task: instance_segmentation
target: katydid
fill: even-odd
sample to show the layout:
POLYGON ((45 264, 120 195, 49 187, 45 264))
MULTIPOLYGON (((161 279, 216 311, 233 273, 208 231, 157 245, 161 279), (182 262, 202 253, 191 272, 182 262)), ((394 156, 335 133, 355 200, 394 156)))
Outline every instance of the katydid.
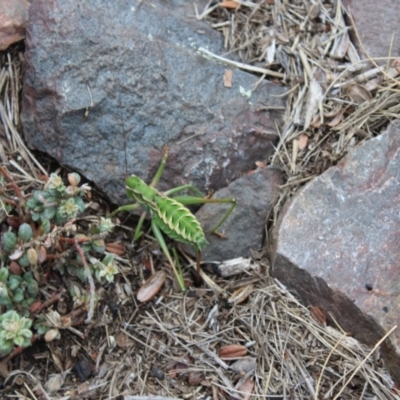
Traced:
POLYGON ((201 250, 207 243, 202 227, 190 210, 184 205, 211 203, 227 203, 231 205, 217 224, 212 228, 211 232, 216 233, 217 229, 221 226, 235 207, 236 203, 235 199, 218 199, 205 196, 191 184, 184 185, 162 193, 155 188, 160 178, 165 167, 168 154, 168 147, 164 147, 164 154, 159 167, 153 180, 149 186, 135 175, 128 177, 125 182, 127 187, 127 196, 137 201, 137 203, 120 207, 111 214, 111 216, 121 211, 129 211, 134 209, 141 205, 146 208, 146 212, 142 214, 134 234, 134 239, 138 239, 142 234, 141 229, 147 212, 152 216, 151 226, 155 237, 159 243, 173 270, 181 290, 185 290, 185 286, 182 275, 178 273, 162 234, 163 232, 172 239, 191 245, 195 249, 197 257, 197 281, 200 282, 200 266, 201 250), (173 197, 168 196, 186 190, 192 190, 198 197, 185 195, 173 197))

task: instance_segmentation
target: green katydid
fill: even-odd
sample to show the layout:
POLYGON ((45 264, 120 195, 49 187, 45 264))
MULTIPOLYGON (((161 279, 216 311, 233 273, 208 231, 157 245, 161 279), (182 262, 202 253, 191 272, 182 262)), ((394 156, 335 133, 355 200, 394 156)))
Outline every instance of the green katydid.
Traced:
POLYGON ((190 210, 185 205, 201 204, 208 203, 227 203, 231 205, 217 224, 212 228, 211 232, 216 233, 218 228, 223 224, 236 205, 235 199, 218 199, 205 196, 196 188, 190 184, 181 186, 162 193, 155 188, 160 178, 165 167, 168 154, 168 147, 164 147, 164 155, 154 178, 150 185, 148 185, 134 174, 126 179, 127 193, 128 197, 133 198, 137 203, 120 207, 111 214, 112 216, 121 211, 130 211, 141 205, 146 208, 146 212, 142 214, 134 234, 134 240, 138 239, 142 233, 142 226, 147 212, 150 214, 152 219, 151 224, 154 235, 159 243, 173 270, 181 290, 185 290, 185 286, 182 275, 178 273, 162 234, 163 232, 172 239, 191 245, 195 249, 197 256, 197 280, 200 281, 200 264, 201 250, 207 243, 202 227, 190 210), (169 196, 185 190, 192 190, 198 197, 185 195, 170 197, 169 196))

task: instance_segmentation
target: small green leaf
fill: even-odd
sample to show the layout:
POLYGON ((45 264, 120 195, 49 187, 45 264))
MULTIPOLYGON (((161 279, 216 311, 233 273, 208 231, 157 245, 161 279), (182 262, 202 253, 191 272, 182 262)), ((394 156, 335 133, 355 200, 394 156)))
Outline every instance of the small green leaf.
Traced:
POLYGON ((23 301, 24 297, 24 293, 22 289, 21 288, 17 288, 13 293, 13 296, 12 301, 15 303, 19 303, 23 301))
POLYGON ((19 263, 21 267, 26 267, 30 266, 30 263, 28 258, 27 253, 25 253, 22 255, 23 256, 19 258, 18 263, 19 263))
POLYGON ((17 243, 17 237, 13 232, 9 231, 8 231, 4 233, 3 238, 3 247, 5 251, 10 252, 16 247, 17 243))
POLYGON ((32 239, 33 234, 32 229, 30 225, 26 223, 24 223, 20 225, 18 232, 18 236, 23 242, 27 242, 32 239))
POLYGON ((37 282, 33 280, 32 280, 28 282, 27 286, 27 290, 30 295, 35 296, 37 295, 39 291, 39 287, 37 282))
POLYGON ((32 220, 36 222, 41 220, 42 219, 42 215, 43 214, 39 213, 32 212, 32 220))
POLYGON ((3 267, 1 267, 0 270, 0 282, 6 282, 8 278, 9 274, 9 272, 7 268, 3 267))
POLYGON ((105 247, 104 240, 102 239, 99 239, 92 241, 91 246, 93 250, 99 253, 103 253, 105 251, 105 247))
POLYGON ((29 210, 34 210, 35 208, 41 204, 35 197, 33 197, 29 199, 26 204, 29 210))
POLYGON ((16 290, 19 286, 20 287, 23 280, 23 279, 21 276, 17 275, 10 275, 7 284, 9 289, 12 291, 16 290))
POLYGON ((79 212, 83 212, 85 209, 85 204, 81 197, 77 196, 76 195, 73 199, 77 207, 79 212))
POLYGON ((43 212, 43 216, 42 219, 48 220, 52 220, 55 216, 57 212, 57 208, 55 207, 46 207, 43 212))
POLYGON ((7 340, 0 335, 0 351, 5 355, 9 354, 12 350, 13 346, 13 341, 11 340, 7 340))
POLYGON ((46 234, 50 232, 51 226, 50 221, 48 219, 44 219, 42 223, 39 228, 43 234, 46 234))

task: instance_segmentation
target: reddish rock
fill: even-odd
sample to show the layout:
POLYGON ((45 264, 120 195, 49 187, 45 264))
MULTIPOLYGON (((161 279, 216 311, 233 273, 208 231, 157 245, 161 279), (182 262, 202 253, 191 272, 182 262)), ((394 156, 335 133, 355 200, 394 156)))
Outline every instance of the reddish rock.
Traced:
POLYGON ((0 50, 5 50, 12 44, 25 38, 26 25, 28 21, 28 13, 30 4, 29 4, 28 0, 2 0, 0 3, 0 50))
MULTIPOLYGON (((399 28, 400 2, 391 0, 343 0, 344 6, 351 14, 355 22, 356 28, 362 43, 371 57, 387 57, 390 55, 395 58, 400 55, 400 39, 399 28), (393 35, 393 45, 390 53, 390 48, 393 35)), ((358 48, 361 52, 363 48, 358 44, 358 48)), ((351 35, 356 39, 356 34, 351 35)), ((382 65, 382 60, 377 62, 382 65)))
MULTIPOLYGON (((340 325, 363 343, 374 345, 394 325, 400 326, 400 131, 400 121, 395 121, 385 133, 353 149, 343 160, 307 185, 293 200, 282 214, 278 225, 273 234, 272 275, 277 278, 307 305, 321 308, 328 317, 333 316, 340 325)), ((382 354, 394 378, 400 383, 400 331, 396 330, 382 347, 382 354)))

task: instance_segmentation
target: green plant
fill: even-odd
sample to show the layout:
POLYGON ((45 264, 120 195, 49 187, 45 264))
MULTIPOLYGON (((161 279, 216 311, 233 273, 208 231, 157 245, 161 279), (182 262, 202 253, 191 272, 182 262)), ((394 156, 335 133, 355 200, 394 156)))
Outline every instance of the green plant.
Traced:
POLYGON ((0 305, 5 306, 8 310, 13 309, 17 309, 22 312, 26 313, 30 305, 34 302, 39 291, 38 283, 35 280, 31 271, 27 272, 21 276, 9 273, 8 269, 4 267, 0 267, 0 305))
MULTIPOLYGON (((99 283, 110 282, 114 282, 114 276, 119 273, 118 268, 116 264, 114 256, 111 254, 107 254, 101 261, 94 257, 90 256, 88 257, 90 273, 95 275, 96 278, 99 283)), ((82 265, 82 262, 79 256, 78 256, 75 262, 68 264, 67 269, 69 274, 73 276, 77 276, 82 282, 86 282, 88 277, 85 270, 82 265)))
POLYGON ((11 352, 14 345, 24 347, 28 347, 31 343, 32 332, 31 330, 32 320, 28 318, 24 317, 20 317, 16 311, 10 310, 0 316, 0 350, 3 354, 7 354, 11 352))
POLYGON ((27 208, 32 212, 32 221, 53 221, 58 225, 62 225, 68 220, 75 218, 79 212, 84 211, 85 207, 82 197, 89 189, 87 185, 77 186, 80 182, 80 176, 75 173, 68 174, 68 178, 70 186, 66 187, 59 175, 52 173, 43 191, 36 191, 33 196, 27 202, 27 208))
MULTIPOLYGON (((40 265, 46 260, 49 254, 53 255, 64 273, 69 272, 68 286, 75 306, 83 305, 92 312, 99 299, 92 279, 90 279, 90 291, 78 287, 71 277, 76 276, 86 283, 88 271, 95 276, 100 283, 112 282, 118 270, 113 256, 107 253, 101 261, 92 255, 105 252, 105 239, 115 226, 109 218, 102 218, 89 225, 75 223, 78 214, 85 209, 84 196, 91 189, 86 185, 79 186, 81 177, 75 173, 68 174, 69 187, 64 184, 60 176, 52 174, 42 190, 35 191, 27 202, 21 200, 21 206, 18 210, 18 216, 14 215, 9 219, 10 229, 2 235, 0 278, 0 313, 4 312, 0 319, 0 352, 7 355, 15 345, 25 347, 29 345, 31 336, 33 320, 26 318, 34 301, 41 304, 38 298, 39 286, 36 278, 41 280, 43 271, 40 265), (89 232, 76 234, 81 227, 87 227, 89 232), (83 267, 83 260, 90 260, 87 266, 83 267), (66 264, 74 267, 65 269, 66 264), (19 225, 20 220, 28 221, 19 225)), ((33 313, 34 327, 40 336, 52 329, 46 315, 33 313)))

